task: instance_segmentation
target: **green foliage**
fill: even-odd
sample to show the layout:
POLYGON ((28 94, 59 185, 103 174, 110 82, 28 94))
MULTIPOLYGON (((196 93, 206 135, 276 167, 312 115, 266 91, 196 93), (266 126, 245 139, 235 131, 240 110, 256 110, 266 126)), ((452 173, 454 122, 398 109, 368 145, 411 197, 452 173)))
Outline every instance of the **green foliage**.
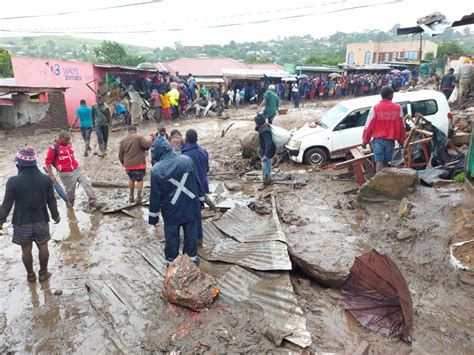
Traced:
POLYGON ((434 60, 435 58, 434 53, 432 52, 428 52, 424 55, 424 59, 427 60, 434 60))
POLYGON ((454 42, 444 42, 439 44, 438 47, 437 54, 437 58, 443 59, 445 56, 449 56, 457 53, 461 54, 465 52, 464 48, 458 43, 453 41, 454 42))
POLYGON ((12 77, 14 76, 12 67, 11 58, 10 54, 6 49, 0 48, 0 77, 5 78, 12 77))
POLYGON ((136 56, 128 54, 123 46, 116 42, 110 41, 103 41, 102 44, 94 48, 94 52, 96 57, 97 62, 102 63, 136 66, 142 62, 147 61, 147 58, 140 56, 136 56))
POLYGON ((320 65, 336 65, 339 63, 344 62, 344 57, 341 56, 340 53, 333 53, 335 54, 325 55, 310 55, 305 61, 305 65, 315 66, 320 65))
POLYGON ((465 173, 463 172, 458 174, 454 177, 453 182, 456 184, 463 184, 465 180, 465 173))

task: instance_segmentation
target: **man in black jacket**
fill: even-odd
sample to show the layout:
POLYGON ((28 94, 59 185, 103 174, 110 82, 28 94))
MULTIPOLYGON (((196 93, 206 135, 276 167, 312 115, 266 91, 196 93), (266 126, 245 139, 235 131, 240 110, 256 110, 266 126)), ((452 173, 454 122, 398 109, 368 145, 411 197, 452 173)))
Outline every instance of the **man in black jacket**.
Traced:
POLYGON ((255 119, 256 126, 255 130, 259 133, 260 156, 262 160, 262 166, 263 184, 258 188, 260 191, 265 189, 267 185, 271 184, 271 175, 272 159, 276 152, 276 148, 272 137, 271 128, 266 122, 265 116, 261 115, 257 115, 255 119))
POLYGON ((13 235, 12 242, 22 247, 22 259, 27 272, 27 281, 36 282, 36 276, 33 269, 32 242, 36 242, 39 252, 39 261, 40 265, 39 280, 45 282, 51 275, 47 269, 49 254, 47 242, 50 240, 48 207, 55 224, 59 223, 60 218, 54 193, 53 182, 51 178, 41 173, 37 167, 36 154, 33 147, 25 147, 16 154, 16 163, 18 170, 18 175, 8 179, 3 203, 0 208, 0 230, 14 205, 12 222, 13 228, 13 235))

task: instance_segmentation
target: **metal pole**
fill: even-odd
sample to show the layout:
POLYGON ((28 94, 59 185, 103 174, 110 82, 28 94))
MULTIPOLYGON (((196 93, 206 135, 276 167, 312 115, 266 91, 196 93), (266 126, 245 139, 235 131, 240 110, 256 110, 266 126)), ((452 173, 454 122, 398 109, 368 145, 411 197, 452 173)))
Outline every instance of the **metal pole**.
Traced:
POLYGON ((420 33, 420 39, 419 56, 419 71, 418 75, 420 75, 421 70, 422 58, 422 33, 420 33))

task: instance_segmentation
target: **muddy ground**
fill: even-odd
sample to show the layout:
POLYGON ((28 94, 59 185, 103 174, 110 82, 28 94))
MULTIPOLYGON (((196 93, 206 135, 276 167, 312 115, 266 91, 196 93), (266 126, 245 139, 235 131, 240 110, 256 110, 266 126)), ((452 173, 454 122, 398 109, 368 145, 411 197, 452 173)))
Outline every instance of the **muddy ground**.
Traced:
MULTIPOLYGON (((7 224, 0 239, 2 286, 0 290, 0 352, 93 353, 135 353, 153 351, 273 352, 301 351, 294 345, 285 342, 280 349, 261 334, 265 326, 260 309, 252 304, 231 301, 222 296, 211 309, 198 314, 166 303, 161 296, 162 271, 155 269, 153 259, 163 247, 163 233, 147 225, 147 207, 138 207, 132 210, 134 217, 119 213, 106 215, 89 209, 83 192, 80 188, 74 212, 68 211, 62 202, 58 201, 62 220, 59 225, 51 225, 50 266, 53 276, 47 283, 27 284, 19 247, 11 243, 11 226, 7 224)), ((305 314, 313 342, 308 351, 350 353, 363 341, 369 342, 372 353, 434 353, 467 354, 472 352, 474 325, 472 309, 474 284, 473 273, 453 269, 449 259, 449 244, 470 239, 474 235, 472 202, 456 185, 438 189, 422 187, 408 199, 414 206, 409 218, 397 218, 398 201, 373 204, 357 204, 356 196, 343 193, 357 187, 355 181, 335 181, 332 169, 313 169, 286 161, 275 167, 281 171, 307 170, 309 182, 300 188, 280 184, 273 187, 283 226, 288 239, 303 235, 309 240, 325 237, 342 247, 348 235, 361 252, 375 248, 393 259, 407 280, 413 301, 414 320, 412 345, 367 331, 342 309, 340 289, 322 287, 297 268, 290 274, 295 294, 305 314)), ((259 199, 258 183, 238 177, 251 169, 240 157, 238 137, 253 128, 254 110, 246 109, 238 112, 230 111, 231 119, 185 120, 167 125, 168 131, 174 126, 182 130, 193 127, 200 135, 199 142, 210 151, 211 159, 210 181, 213 188, 230 181, 243 183, 243 191, 230 193, 231 201, 246 202, 259 199), (234 122, 224 138, 221 132, 234 122)), ((83 145, 79 133, 74 133, 73 144, 82 167, 93 181, 126 183, 126 176, 116 157, 118 144, 126 131, 112 132, 109 153, 104 159, 97 156, 82 157, 83 145)), ((41 159, 56 133, 39 132, 25 136, 21 131, 6 134, 0 145, 0 178, 2 190, 8 177, 16 173, 13 157, 17 149, 25 144, 32 145, 40 152, 41 159)), ((290 129, 312 120, 332 104, 324 103, 290 111, 274 122, 290 129)), ((97 188, 100 199, 110 205, 128 201, 128 189, 97 188)), ((157 125, 149 123, 140 127, 139 132, 148 135, 157 125)), ((218 266, 204 262, 204 268, 214 273, 218 266)), ((324 255, 324 247, 318 251, 324 255)))

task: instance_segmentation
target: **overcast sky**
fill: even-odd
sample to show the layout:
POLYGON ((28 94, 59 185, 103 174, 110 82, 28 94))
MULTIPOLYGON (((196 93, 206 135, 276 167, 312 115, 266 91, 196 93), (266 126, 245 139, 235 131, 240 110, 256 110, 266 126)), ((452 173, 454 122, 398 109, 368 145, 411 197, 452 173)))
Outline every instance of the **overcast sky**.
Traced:
POLYGON ((180 42, 184 45, 225 44, 232 40, 239 42, 275 39, 279 37, 309 34, 316 38, 329 35, 337 31, 350 32, 374 29, 389 30, 396 22, 404 26, 413 26, 418 18, 434 11, 442 12, 448 19, 453 21, 473 12, 474 8, 468 0, 304 0, 197 0, 181 1, 177 0, 146 3, 148 0, 82 0, 78 1, 50 0, 34 1, 30 0, 10 1, 6 7, 3 1, 0 16, 0 36, 29 36, 43 32, 43 34, 68 34, 79 37, 114 40, 119 42, 152 47, 173 46, 174 42, 180 42), (96 9, 136 3, 145 3, 140 5, 101 10, 96 9), (41 16, 67 12, 75 12, 71 14, 49 16, 41 16), (10 19, 6 18, 27 16, 35 17, 10 19))

